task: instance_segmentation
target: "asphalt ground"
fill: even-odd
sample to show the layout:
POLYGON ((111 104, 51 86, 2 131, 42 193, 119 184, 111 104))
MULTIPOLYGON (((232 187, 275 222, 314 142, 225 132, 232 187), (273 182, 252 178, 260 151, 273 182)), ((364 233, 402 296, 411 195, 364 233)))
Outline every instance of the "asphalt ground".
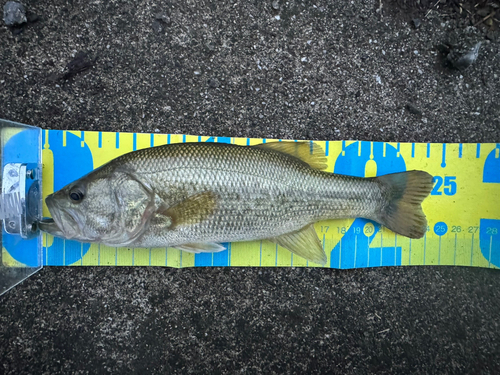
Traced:
MULTIPOLYGON (((351 139, 406 142, 500 142, 500 62, 497 14, 496 2, 419 1, 249 1, 40 1, 25 1, 28 22, 17 28, 0 25, 0 118, 52 129, 181 133, 202 135, 331 140, 351 139), (445 55, 462 53, 478 42, 483 42, 476 62, 462 70, 451 67, 445 55)), ((462 267, 395 267, 358 270, 242 268, 182 269, 129 267, 47 267, 0 298, 0 367, 3 374, 40 373, 267 373, 500 373, 500 271, 462 267)))

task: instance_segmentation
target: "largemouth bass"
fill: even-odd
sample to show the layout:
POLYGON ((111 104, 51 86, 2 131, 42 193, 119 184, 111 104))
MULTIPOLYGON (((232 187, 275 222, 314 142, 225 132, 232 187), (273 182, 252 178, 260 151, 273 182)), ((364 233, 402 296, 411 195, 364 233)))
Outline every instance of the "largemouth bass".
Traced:
POLYGON ((358 178, 324 172, 327 160, 320 146, 304 142, 275 142, 254 146, 245 146, 211 143, 191 143, 167 145, 139 150, 120 156, 46 198, 46 203, 53 218, 40 222, 41 229, 56 236, 86 242, 96 242, 115 247, 172 247, 191 252, 214 252, 223 250, 222 242, 269 240, 312 262, 325 264, 327 259, 313 225, 319 220, 361 217, 373 220, 401 235, 413 238, 421 238, 428 227, 421 205, 433 187, 432 177, 424 171, 411 171, 370 178, 358 178))

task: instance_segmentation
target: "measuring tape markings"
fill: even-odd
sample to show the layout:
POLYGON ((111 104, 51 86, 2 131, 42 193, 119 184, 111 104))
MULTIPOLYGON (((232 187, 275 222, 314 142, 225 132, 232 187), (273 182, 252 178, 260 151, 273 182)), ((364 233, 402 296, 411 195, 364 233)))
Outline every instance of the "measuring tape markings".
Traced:
MULTIPOLYGON (((500 265, 499 236, 499 155, 500 145, 450 144, 409 144, 343 141, 339 142, 318 142, 328 155, 328 171, 357 175, 366 177, 410 169, 425 169, 434 175, 436 183, 431 196, 423 205, 429 219, 429 229, 424 239, 415 241, 398 236, 374 223, 363 219, 323 222, 315 225, 329 257, 329 265, 336 268, 367 267, 384 265, 427 264, 454 264, 490 267, 500 265), (463 200, 463 206, 449 200, 454 198, 463 200), (494 202, 484 202, 484 197, 493 198, 494 202), (466 191, 468 196, 460 197, 466 191), (450 219, 457 219, 450 224, 450 219)), ((248 266, 316 266, 267 241, 226 244, 227 250, 213 254, 197 254, 183 253, 175 249, 118 249, 96 244, 91 245, 44 236, 44 258, 47 265, 164 265, 176 267, 185 266, 248 266)), ((213 141, 249 145, 261 143, 266 140, 176 135, 55 131, 43 131, 44 186, 56 190, 93 169, 124 153, 141 148, 176 142, 213 141), (48 153, 52 153, 53 167, 48 164, 51 160, 48 153), (53 175, 53 186, 50 180, 53 175)), ((44 195, 52 192, 45 188, 44 195)))
MULTIPOLYGON (((352 237, 354 233, 354 243, 356 244, 354 250, 349 249, 349 245, 344 246, 344 250, 352 250, 347 253, 352 254, 350 259, 344 256, 344 261, 340 263, 342 268, 346 268, 354 265, 352 257, 356 256, 356 267, 367 265, 367 266, 382 265, 392 265, 401 264, 400 247, 396 246, 386 247, 386 250, 381 244, 379 251, 372 252, 368 246, 358 245, 358 235, 365 226, 351 224, 348 230, 351 230, 350 237, 345 237, 344 242, 348 244, 353 244, 352 237), (368 250, 366 255, 362 254, 358 255, 359 248, 368 250), (390 252, 394 253, 396 256, 391 256, 390 252), (363 262, 363 258, 366 258, 367 262, 363 262), (380 258, 382 261, 378 262, 380 258), (369 262, 367 260, 371 258, 369 262), (379 255, 377 259, 377 254, 379 255)), ((194 254, 194 259, 184 259, 183 266, 190 265, 189 263, 193 263, 198 266, 205 265, 228 265, 230 257, 226 254, 230 251, 227 250, 219 255, 220 259, 220 262, 214 262, 214 257, 210 253, 208 258, 204 253, 200 258, 200 254, 195 255, 194 254)), ((447 233, 447 225, 443 222, 435 224, 434 231, 438 236, 438 241, 437 248, 438 256, 429 256, 426 260, 426 264, 448 264, 451 262, 441 262, 441 257, 443 242, 442 236, 447 233)), ((259 242, 259 265, 277 265, 290 265, 292 262, 292 256, 288 251, 284 250, 275 252, 275 258, 273 263, 271 259, 263 264, 262 264, 261 247, 259 242), (264 264, 269 263, 271 264, 264 264)), ((376 143, 375 145, 377 157, 381 154, 385 158, 389 146, 390 151, 396 150, 396 157, 400 156, 401 149, 399 143, 395 147, 391 145, 376 143), (379 150, 381 146, 383 150, 379 150)), ((121 144, 132 144, 131 149, 137 149, 137 135, 135 136, 125 133, 122 133, 118 136, 115 135, 116 146, 120 147, 120 154, 131 150, 126 148, 122 149, 120 146, 120 139, 126 134, 129 138, 132 137, 132 142, 123 142, 123 138, 121 144)), ((441 167, 446 166, 446 145, 435 145, 427 144, 425 152, 426 158, 430 158, 432 151, 432 147, 441 146, 442 154, 441 167)), ((346 144, 346 142, 342 142, 342 151, 341 155, 345 156, 347 147, 351 147, 353 150, 357 145, 358 157, 362 156, 363 150, 367 148, 363 146, 363 142, 357 142, 356 146, 354 141, 350 144, 346 144)), ((443 181, 441 184, 443 189, 450 195, 453 191, 453 184, 454 180, 450 178, 445 180, 443 177, 443 181)), ((456 232, 453 241, 454 248, 453 257, 453 264, 457 264, 456 256, 457 250, 457 243, 456 232)), ((182 141, 200 141, 200 136, 195 139, 190 139, 185 136, 182 136, 182 141)), ((435 189, 433 190, 435 194, 439 194, 441 189, 439 185, 439 178, 438 180, 435 189)), ((370 145, 370 160, 373 160, 373 142, 370 145)), ((151 135, 145 139, 149 139, 149 144, 141 145, 141 148, 151 146, 151 135)), ((416 145, 413 144, 411 153, 413 157, 415 157, 416 145)), ((463 145, 458 145, 460 156, 462 156, 463 150, 463 145)), ((480 147, 476 146, 476 158, 480 153, 480 147)), ((388 160, 384 160, 383 165, 387 165, 391 166, 391 162, 387 163, 388 160)), ((177 265, 180 261, 176 262, 175 259, 172 265, 177 265)), ((337 227, 337 230, 342 230, 346 227, 337 227)), ((377 223, 375 231, 373 232, 377 232, 379 227, 377 223)), ((327 246, 328 241, 325 237, 325 246, 327 246)), ((414 243, 413 246, 413 253, 416 253, 414 243)), ((223 141, 231 142, 230 138, 223 141)), ((330 143, 326 141, 327 147, 329 147, 330 143)), ((110 159, 119 155, 111 156, 108 158, 110 159)), ((395 244, 398 237, 394 237, 395 244)), ((360 244, 364 244, 364 240, 361 240, 360 244)), ((426 243, 424 243, 424 248, 428 247, 426 243)), ((149 249, 148 251, 148 265, 149 263, 149 249)), ((412 260, 408 259, 408 264, 410 264, 412 260)), ((213 139, 208 138, 208 141, 213 141, 213 139)), ((168 249, 176 252, 179 251, 172 249, 168 249)), ((124 262, 129 257, 125 256, 124 262)), ((457 230, 457 226, 454 227, 455 231, 457 230)), ((336 240, 332 237, 333 243, 336 240)), ((255 143, 260 143, 258 139, 255 143)), ((372 238, 376 238, 375 233, 372 238)), ((242 245, 238 243, 232 245, 242 245)), ((387 171, 381 174, 389 173, 387 171)), ((474 249, 474 243, 471 248, 474 249)), ((249 249, 240 249, 244 251, 249 249)), ((359 221, 363 219, 355 219, 359 221)), ((136 260, 133 264, 137 264, 136 260)), ((89 262, 93 264, 93 261, 89 262)), ((236 262, 237 265, 240 262, 236 262)), ((246 264, 248 262, 242 262, 246 264)), ((462 265, 465 262, 461 262, 462 265)), ((331 266, 335 266, 332 263, 331 266)), ((266 253, 265 248, 264 251, 266 253)), ((340 260, 340 253, 339 258, 340 260)))

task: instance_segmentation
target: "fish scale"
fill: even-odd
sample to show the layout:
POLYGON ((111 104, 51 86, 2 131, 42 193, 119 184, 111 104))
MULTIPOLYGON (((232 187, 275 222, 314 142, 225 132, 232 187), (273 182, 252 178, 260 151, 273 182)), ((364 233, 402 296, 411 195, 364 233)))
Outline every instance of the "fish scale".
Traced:
POLYGON ((188 241, 201 242, 218 242, 241 241, 249 239, 264 239, 297 230, 310 223, 327 218, 339 218, 357 216, 369 216, 374 209, 375 203, 381 199, 379 186, 371 181, 343 176, 333 175, 310 168, 307 164, 287 155, 253 147, 217 144, 181 144, 142 150, 115 160, 116 164, 129 166, 155 190, 168 191, 170 185, 185 192, 171 197, 166 206, 174 205, 199 192, 212 191, 218 196, 216 212, 201 223, 190 223, 174 230, 158 227, 146 231, 137 246, 152 247, 167 243, 171 246, 188 241))

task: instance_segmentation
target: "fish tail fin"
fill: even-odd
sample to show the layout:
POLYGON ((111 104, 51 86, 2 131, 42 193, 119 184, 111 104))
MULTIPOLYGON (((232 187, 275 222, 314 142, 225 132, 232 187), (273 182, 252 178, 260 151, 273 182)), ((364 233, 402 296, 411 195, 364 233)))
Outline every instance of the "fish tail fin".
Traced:
POLYGON ((386 198, 381 210, 378 215, 379 222, 394 232, 410 238, 419 238, 423 237, 427 229, 427 221, 424 213, 422 209, 421 204, 431 191, 433 187, 433 179, 431 175, 423 171, 416 170, 412 171, 391 174, 378 177, 374 179, 381 185, 383 194, 386 198))

